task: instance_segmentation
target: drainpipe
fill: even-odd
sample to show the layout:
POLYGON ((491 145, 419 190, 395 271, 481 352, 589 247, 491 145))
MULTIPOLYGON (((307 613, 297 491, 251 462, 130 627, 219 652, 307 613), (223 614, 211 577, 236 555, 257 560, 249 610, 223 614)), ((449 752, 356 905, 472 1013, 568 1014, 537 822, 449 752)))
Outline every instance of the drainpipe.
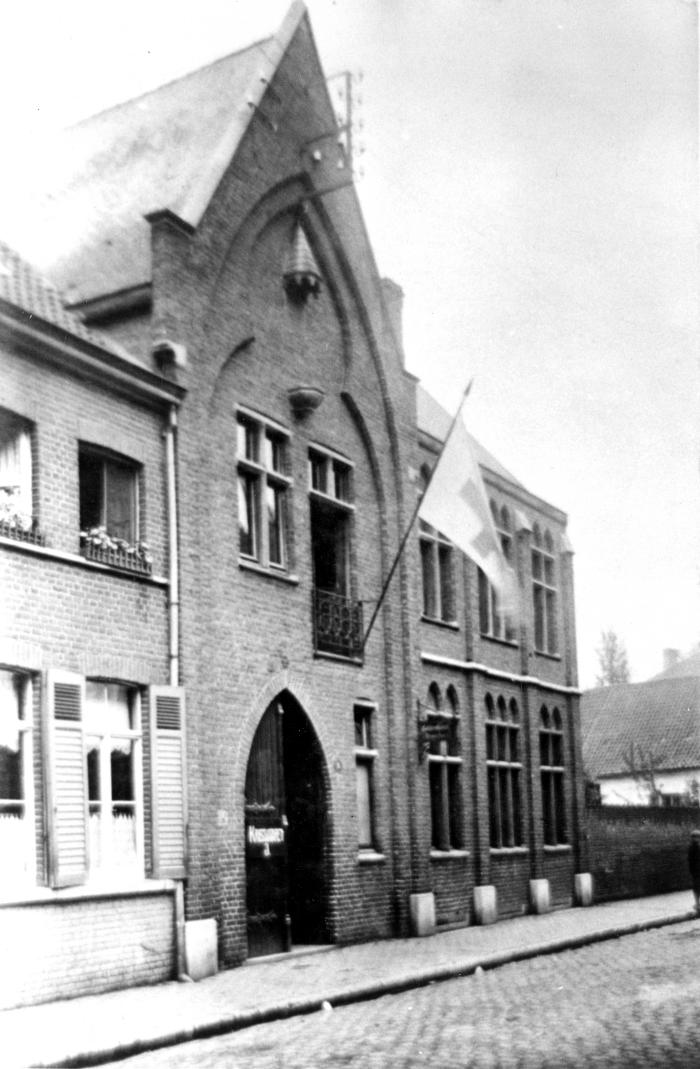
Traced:
MULTIPOLYGON (((169 408, 168 421, 164 434, 165 440, 167 516, 168 530, 169 591, 168 606, 169 632, 169 682, 171 686, 178 686, 180 681, 179 647, 180 622, 179 617, 179 569, 176 472, 175 457, 175 438, 177 426, 177 407, 173 405, 169 408)), ((191 981, 186 971, 184 893, 184 882, 179 880, 175 884, 175 936, 176 970, 178 980, 191 981)))
POLYGON ((169 411, 168 422, 165 432, 167 494, 168 542, 169 576, 169 601, 168 605, 169 625, 169 681, 171 686, 179 686, 179 566, 177 516, 177 495, 175 465, 175 436, 177 425, 177 415, 176 408, 173 404, 169 411))

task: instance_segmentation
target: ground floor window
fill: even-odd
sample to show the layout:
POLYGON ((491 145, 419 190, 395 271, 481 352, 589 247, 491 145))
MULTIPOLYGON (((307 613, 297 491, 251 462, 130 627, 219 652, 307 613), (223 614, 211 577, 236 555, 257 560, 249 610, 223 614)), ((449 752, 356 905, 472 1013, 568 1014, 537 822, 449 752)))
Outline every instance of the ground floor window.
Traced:
POLYGON ((521 795, 523 770, 520 755, 520 717, 517 703, 513 698, 507 704, 502 695, 495 700, 490 693, 485 698, 486 710, 486 738, 490 839, 491 849, 505 849, 523 846, 523 828, 521 795))
POLYGON ((142 687, 109 680, 87 680, 75 673, 50 669, 42 681, 42 791, 46 799, 44 835, 49 886, 57 888, 84 884, 93 878, 113 880, 142 878, 147 874, 160 878, 185 878, 185 857, 184 692, 179 687, 159 686, 142 687), (149 826, 150 857, 146 860, 144 846, 146 819, 149 826), (148 742, 147 761, 141 758, 144 734, 148 742))
POLYGON ((448 687, 444 700, 439 688, 435 683, 429 688, 427 717, 428 763, 431 816, 431 849, 441 851, 448 851, 462 848, 461 823, 460 815, 461 805, 460 780, 462 760, 459 753, 458 732, 459 719, 456 693, 453 687, 448 687))
POLYGON ((354 706, 355 754, 358 838, 359 850, 368 850, 376 848, 375 823, 374 768, 377 752, 373 745, 374 723, 373 725, 374 706, 359 704, 354 706))
POLYGON ((89 817, 89 862, 91 871, 143 869, 141 774, 141 704, 138 690, 116 683, 87 680, 85 692, 85 732, 89 817))
POLYGON ((34 831, 32 761, 31 689, 30 677, 0 668, 0 884, 9 884, 30 879, 34 872, 34 831))
POLYGON ((540 751, 540 766, 544 841, 545 845, 561 845, 568 843, 566 816, 564 779, 565 775, 563 736, 563 726, 560 711, 555 707, 551 712, 544 704, 540 711, 540 729, 539 733, 540 751))

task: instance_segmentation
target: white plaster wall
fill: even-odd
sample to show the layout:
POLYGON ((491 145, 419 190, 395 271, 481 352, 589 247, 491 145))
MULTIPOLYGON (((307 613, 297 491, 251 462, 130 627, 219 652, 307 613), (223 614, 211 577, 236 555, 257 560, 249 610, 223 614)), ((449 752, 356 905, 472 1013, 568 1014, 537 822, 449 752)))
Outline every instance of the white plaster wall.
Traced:
MULTIPOLYGON (((602 804, 613 805, 645 805, 649 803, 648 790, 635 782, 631 776, 621 776, 617 777, 607 777, 600 780, 602 804)), ((689 790, 690 783, 694 778, 700 780, 700 769, 689 769, 674 772, 660 773, 656 776, 658 788, 661 792, 667 794, 682 794, 689 790)))

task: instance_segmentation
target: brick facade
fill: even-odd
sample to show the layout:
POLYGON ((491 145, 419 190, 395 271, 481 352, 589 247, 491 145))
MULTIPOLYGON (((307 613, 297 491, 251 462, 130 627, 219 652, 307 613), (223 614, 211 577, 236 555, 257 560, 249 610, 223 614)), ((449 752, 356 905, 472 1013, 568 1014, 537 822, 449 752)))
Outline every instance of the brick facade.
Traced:
MULTIPOLYGON (((184 878, 185 919, 216 919, 220 965, 236 965, 250 953, 254 858, 251 814, 270 812, 277 774, 289 785, 303 762, 313 783, 299 782, 300 800, 314 810, 319 851, 312 880, 294 816, 278 824, 287 868, 271 860, 269 873, 283 872, 288 885, 273 908, 257 908, 254 923, 273 929, 288 909, 287 939, 346 942, 408 933, 412 896, 432 896, 439 926, 474 921, 474 887, 494 886, 500 916, 530 909, 529 880, 549 878, 553 905, 571 901, 574 874, 586 866, 580 852, 580 772, 572 588, 564 516, 482 463, 489 492, 530 521, 514 533, 524 613, 516 636, 506 641, 483 636, 479 618, 479 582, 475 566, 454 550, 451 619, 437 623, 424 617, 418 530, 411 536, 364 648, 353 638, 339 656, 323 646, 319 590, 319 538, 343 579, 342 606, 363 608, 363 636, 415 505, 420 464, 434 462, 439 442, 417 426, 415 380, 403 368, 396 288, 380 284, 354 190, 308 156, 310 145, 325 145, 334 120, 306 17, 297 15, 273 76, 194 221, 168 207, 149 215, 151 282, 83 305, 83 319, 103 334, 108 375, 86 377, 27 352, 11 334, 2 351, 3 407, 32 423, 36 512, 47 541, 40 547, 0 538, 0 570, 11 626, 0 632, 0 667, 32 678, 36 883, 46 885, 51 875, 44 844, 53 834, 44 785, 47 670, 65 669, 79 679, 113 681, 141 693, 141 821, 145 877, 184 878), (139 469, 139 532, 154 558, 150 575, 134 575, 83 559, 79 539, 78 442, 128 458, 139 469), (518 705, 522 841, 515 848, 493 849, 489 800, 485 711, 488 696, 518 705), (545 846, 539 768, 539 711, 544 703, 563 717, 566 844, 545 846), (162 861, 178 828, 156 780, 170 742, 169 699, 186 697, 187 866, 162 861), (535 522, 555 533, 557 566, 556 655, 537 653, 533 636, 529 539, 535 522), (237 478, 245 473, 282 494, 284 559, 270 562, 273 526, 264 527, 270 496, 257 497, 258 543, 245 551, 241 532, 250 518, 237 478), (299 299, 284 288, 283 272, 300 225, 320 277, 320 295, 299 299), (454 708, 453 750, 425 752, 429 686, 454 708), (263 729, 278 714, 277 763, 268 761, 268 796, 245 797, 263 729), (448 849, 435 848, 437 797, 449 782, 450 801, 448 849), (318 888, 319 928, 310 937, 294 893, 318 888), (323 391, 319 407, 300 414, 291 398, 297 386, 323 391), (165 366, 150 354, 166 338, 187 358, 165 366), (310 458, 316 456, 339 483, 310 486, 310 458), (241 453, 239 421, 256 428, 258 453, 241 453)), ((175 969, 176 946, 151 974, 145 960, 126 975, 115 950, 114 982, 146 982, 175 969)), ((139 932, 141 905, 125 894, 112 900, 124 928, 139 932)), ((114 922, 104 901, 93 919, 107 941, 114 922)), ((88 923, 88 894, 70 903, 74 923, 88 923)), ((158 910, 170 903, 174 885, 163 882, 158 910)), ((34 997, 51 997, 38 980, 34 997)))

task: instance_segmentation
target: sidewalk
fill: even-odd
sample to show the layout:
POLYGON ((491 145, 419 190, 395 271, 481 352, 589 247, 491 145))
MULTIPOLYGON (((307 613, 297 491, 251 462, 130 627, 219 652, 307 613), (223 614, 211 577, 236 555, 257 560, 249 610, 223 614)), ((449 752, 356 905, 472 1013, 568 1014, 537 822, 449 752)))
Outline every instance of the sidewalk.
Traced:
POLYGON ((241 1028, 265 1021, 319 1010, 324 999, 336 1006, 473 972, 479 966, 486 968, 692 918, 691 893, 679 893, 605 904, 501 921, 493 926, 460 928, 421 939, 399 939, 342 947, 322 948, 253 961, 197 983, 167 983, 0 1012, 3 1066, 61 1066, 98 1064, 149 1049, 241 1028))

